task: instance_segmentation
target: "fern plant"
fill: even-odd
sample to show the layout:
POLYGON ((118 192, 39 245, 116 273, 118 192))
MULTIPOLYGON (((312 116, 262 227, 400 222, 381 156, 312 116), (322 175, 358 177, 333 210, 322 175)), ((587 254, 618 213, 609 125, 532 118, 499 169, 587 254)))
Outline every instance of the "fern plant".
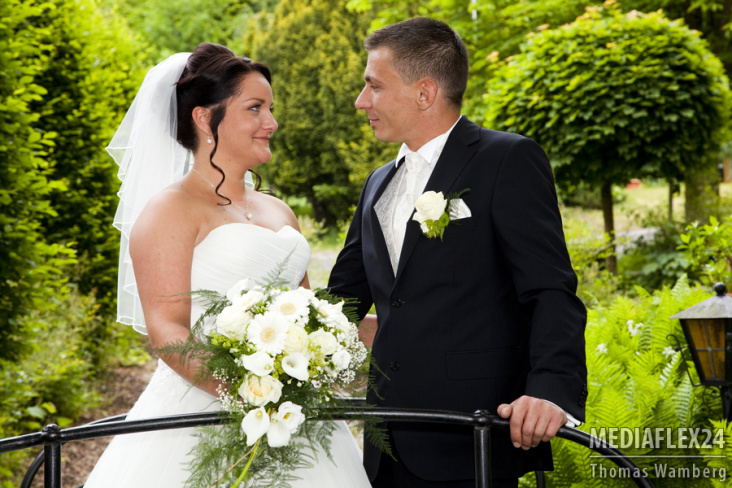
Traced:
MULTIPOLYGON (((578 428, 601 437, 604 429, 621 428, 641 436, 629 447, 621 447, 623 453, 630 456, 655 487, 707 487, 728 486, 732 465, 732 431, 722 419, 722 410, 717 390, 693 386, 698 380, 688 349, 675 348, 674 336, 685 346, 680 323, 668 317, 708 298, 711 290, 691 287, 685 275, 671 288, 666 287, 651 294, 640 288, 636 288, 638 298, 617 297, 610 304, 589 310, 586 337, 589 393, 586 410, 586 421, 578 428), (696 446, 680 449, 679 430, 697 428, 720 433, 719 443, 710 447, 696 446), (670 447, 667 442, 642 443, 642 437, 647 429, 663 429, 664 435, 671 434, 670 447), (683 477, 687 472, 692 478, 683 477)), ((634 482, 614 464, 582 446, 557 438, 552 441, 556 471, 547 474, 547 487, 618 487, 635 486, 634 482)), ((533 486, 533 474, 520 480, 523 487, 533 486)))

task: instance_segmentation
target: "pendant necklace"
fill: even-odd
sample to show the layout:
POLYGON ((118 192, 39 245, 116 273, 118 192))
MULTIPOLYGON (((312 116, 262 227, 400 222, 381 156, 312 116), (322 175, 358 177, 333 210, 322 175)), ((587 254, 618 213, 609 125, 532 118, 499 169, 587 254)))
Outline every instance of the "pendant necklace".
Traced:
MULTIPOLYGON (((252 220, 252 214, 248 208, 248 201, 246 197, 246 191, 245 189, 244 202, 245 208, 243 208, 232 200, 230 200, 232 205, 236 207, 236 208, 240 210, 247 220, 252 220)), ((199 172, 194 168, 191 169, 215 190, 217 188, 212 183, 199 172)))

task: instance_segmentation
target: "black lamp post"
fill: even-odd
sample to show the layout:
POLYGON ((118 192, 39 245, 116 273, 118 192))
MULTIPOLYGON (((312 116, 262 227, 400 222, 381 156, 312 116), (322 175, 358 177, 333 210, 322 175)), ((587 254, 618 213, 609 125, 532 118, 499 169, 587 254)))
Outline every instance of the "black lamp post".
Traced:
POLYGON ((718 283, 713 287, 717 295, 671 317, 673 319, 679 319, 702 385, 719 387, 723 405, 723 413, 729 424, 732 404, 732 348, 732 297, 728 296, 724 283, 718 283))

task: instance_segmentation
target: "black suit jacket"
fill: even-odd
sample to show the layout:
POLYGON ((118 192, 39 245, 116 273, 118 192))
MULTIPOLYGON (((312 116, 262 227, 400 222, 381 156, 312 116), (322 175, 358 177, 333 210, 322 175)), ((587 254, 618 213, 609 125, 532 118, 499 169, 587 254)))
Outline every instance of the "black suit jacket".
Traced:
MULTIPOLYGON (((566 249, 551 168, 544 152, 534 141, 518 135, 483 129, 463 117, 452 131, 425 189, 451 194, 469 188, 461 197, 472 212, 472 217, 449 224, 442 240, 425 238, 415 220, 408 223, 396 277, 393 272, 383 234, 374 207, 396 170, 393 161, 373 172, 366 181, 343 248, 331 274, 329 286, 336 295, 358 298, 362 317, 375 302, 379 325, 372 351, 378 366, 388 377, 376 373, 378 393, 383 400, 370 393, 367 400, 381 406, 457 410, 469 413, 482 408, 494 412, 499 404, 508 403, 525 394, 552 401, 577 418, 583 420, 586 385, 584 333, 586 310, 576 295, 576 278, 566 249)), ((472 430, 426 424, 394 423, 390 425, 394 445, 407 468, 417 476, 431 481, 474 478, 472 430)), ((513 448, 507 433, 494 435, 492 442, 494 477, 518 476, 528 471, 552 469, 551 453, 548 443, 527 451, 513 448)), ((364 464, 372 480, 378 471, 379 453, 366 442, 364 464)))

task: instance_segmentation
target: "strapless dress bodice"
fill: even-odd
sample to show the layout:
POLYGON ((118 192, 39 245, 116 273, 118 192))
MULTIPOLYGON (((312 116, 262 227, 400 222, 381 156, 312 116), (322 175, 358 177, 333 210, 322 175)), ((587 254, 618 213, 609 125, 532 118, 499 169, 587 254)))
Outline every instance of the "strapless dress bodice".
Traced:
MULTIPOLYGON (((191 276, 191 290, 211 290, 224 293, 240 280, 248 278, 257 283, 266 284, 274 271, 282 265, 282 271, 279 278, 292 288, 299 286, 306 272, 310 256, 310 249, 306 239, 294 227, 286 226, 277 231, 251 224, 231 223, 214 228, 194 249, 191 276)), ((202 311, 202 304, 194 296, 191 317, 192 323, 196 322, 202 311)))

